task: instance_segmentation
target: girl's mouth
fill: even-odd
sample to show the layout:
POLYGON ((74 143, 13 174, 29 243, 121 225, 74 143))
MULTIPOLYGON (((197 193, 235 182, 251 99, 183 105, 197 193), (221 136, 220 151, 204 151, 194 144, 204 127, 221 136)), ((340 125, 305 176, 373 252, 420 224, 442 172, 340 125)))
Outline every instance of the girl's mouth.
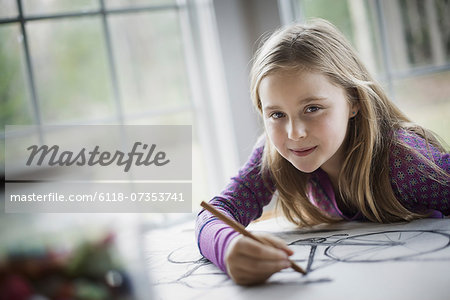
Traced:
POLYGON ((290 149, 290 150, 294 155, 302 157, 306 156, 310 154, 314 151, 316 150, 317 146, 314 146, 314 147, 298 149, 299 150, 290 149))

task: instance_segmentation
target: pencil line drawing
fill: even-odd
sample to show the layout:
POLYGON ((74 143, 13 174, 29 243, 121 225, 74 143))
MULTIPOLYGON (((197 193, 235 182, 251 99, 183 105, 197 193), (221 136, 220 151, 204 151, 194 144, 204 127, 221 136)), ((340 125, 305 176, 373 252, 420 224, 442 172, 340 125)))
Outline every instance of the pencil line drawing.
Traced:
MULTIPOLYGON (((294 252, 303 253, 309 249, 309 254, 303 259, 291 259, 296 262, 306 263, 307 275, 302 277, 301 284, 325 283, 333 280, 328 278, 317 279, 307 278, 316 271, 338 263, 368 263, 414 261, 450 261, 450 254, 435 257, 428 255, 450 248, 450 234, 444 231, 430 230, 386 230, 368 233, 351 235, 346 233, 337 233, 322 237, 315 237, 296 240, 288 244, 294 252)), ((158 281, 154 285, 165 284, 181 284, 194 289, 221 287, 233 284, 226 274, 220 271, 207 260, 200 255, 194 245, 190 244, 173 250, 166 257, 167 262, 171 264, 184 265, 182 273, 167 280, 158 281)), ((293 283, 280 281, 268 284, 288 284, 293 283)), ((283 270, 283 272, 295 272, 292 270, 283 270)))
POLYGON ((307 246, 311 247, 307 263, 307 272, 310 273, 316 270, 338 262, 351 263, 368 263, 392 261, 409 261, 413 260, 430 261, 435 261, 450 260, 450 258, 418 258, 421 256, 439 251, 449 247, 450 243, 450 235, 444 232, 428 230, 395 230, 361 234, 350 236, 347 234, 341 234, 331 235, 327 237, 301 239, 290 243, 295 252, 295 246, 307 246), (325 246, 323 254, 330 259, 322 259, 319 264, 315 261, 316 251, 319 246, 325 246))
POLYGON ((222 286, 228 282, 231 286, 231 281, 228 276, 221 271, 215 268, 211 262, 199 254, 197 250, 193 251, 191 244, 189 244, 175 249, 169 253, 166 259, 169 263, 173 264, 186 265, 185 272, 173 279, 155 282, 154 285, 169 284, 180 284, 192 288, 198 289, 205 288, 205 289, 217 286, 222 286), (187 257, 186 253, 190 253, 191 257, 187 257), (204 280, 204 276, 208 276, 208 280, 204 280))

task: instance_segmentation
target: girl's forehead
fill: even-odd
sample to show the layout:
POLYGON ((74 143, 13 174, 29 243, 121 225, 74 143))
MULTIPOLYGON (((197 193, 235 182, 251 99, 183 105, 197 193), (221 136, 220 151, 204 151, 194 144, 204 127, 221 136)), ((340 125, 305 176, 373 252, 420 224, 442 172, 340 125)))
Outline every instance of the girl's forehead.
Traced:
POLYGON ((319 72, 304 71, 300 72, 279 72, 271 74, 262 79, 258 91, 260 104, 263 106, 272 106, 276 103, 285 101, 286 99, 290 99, 297 103, 302 103, 307 100, 316 99, 327 99, 335 101, 337 98, 342 99, 348 99, 346 91, 343 87, 333 82, 330 77, 319 72))
POLYGON ((261 81, 259 86, 260 90, 265 87, 276 85, 285 85, 289 83, 294 83, 305 86, 311 85, 318 85, 322 84, 328 85, 330 84, 335 85, 328 76, 320 72, 307 70, 296 70, 298 71, 290 70, 279 70, 279 71, 271 73, 263 77, 261 81))
POLYGON ((319 71, 319 70, 303 64, 295 64, 293 65, 279 66, 267 72, 266 76, 277 75, 293 76, 312 73, 318 74, 323 73, 319 71))
POLYGON ((298 69, 290 68, 280 68, 269 72, 264 76, 263 76, 259 83, 258 88, 259 92, 261 89, 261 85, 267 84, 267 81, 272 81, 277 80, 282 82, 285 80, 296 80, 299 82, 308 82, 310 83, 319 81, 324 84, 328 85, 329 84, 339 88, 345 88, 340 84, 330 75, 315 69, 309 68, 296 68, 298 69))

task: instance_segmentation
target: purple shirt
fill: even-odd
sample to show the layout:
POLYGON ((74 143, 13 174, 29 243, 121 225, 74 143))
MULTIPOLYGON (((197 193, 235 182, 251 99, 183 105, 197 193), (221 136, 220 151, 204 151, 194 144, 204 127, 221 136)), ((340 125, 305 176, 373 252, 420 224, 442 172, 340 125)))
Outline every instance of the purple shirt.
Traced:
MULTIPOLYGON (((442 217, 450 214, 449 198, 450 198, 449 176, 445 181, 440 183, 423 174, 429 172, 433 173, 432 169, 424 164, 424 160, 431 159, 448 174, 450 174, 449 154, 441 152, 430 144, 428 150, 424 139, 414 134, 399 130, 397 137, 411 147, 417 150, 420 154, 397 147, 391 148, 390 165, 391 186, 398 200, 409 210, 419 212, 430 212, 431 217, 442 217)), ((219 196, 213 198, 210 203, 223 213, 246 226, 253 220, 261 216, 263 207, 271 201, 275 184, 269 182, 265 185, 260 174, 260 165, 264 146, 257 146, 246 163, 219 196)), ((196 225, 196 233, 200 252, 222 270, 226 272, 225 259, 225 253, 230 241, 239 234, 207 211, 203 210, 198 215, 196 225)), ((326 173, 320 168, 313 172, 310 180, 309 197, 313 203, 328 215, 342 218, 346 220, 364 219, 360 213, 352 216, 348 216, 341 212, 337 205, 332 185, 326 173)))

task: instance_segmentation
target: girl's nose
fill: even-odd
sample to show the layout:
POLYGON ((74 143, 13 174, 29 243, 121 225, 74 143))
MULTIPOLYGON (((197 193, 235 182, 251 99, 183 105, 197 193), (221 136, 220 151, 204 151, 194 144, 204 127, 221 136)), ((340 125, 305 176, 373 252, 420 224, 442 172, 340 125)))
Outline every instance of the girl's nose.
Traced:
POLYGON ((302 138, 305 138, 306 136, 306 128, 302 121, 294 120, 290 122, 289 123, 288 128, 287 133, 288 131, 288 138, 292 140, 296 141, 302 138))

